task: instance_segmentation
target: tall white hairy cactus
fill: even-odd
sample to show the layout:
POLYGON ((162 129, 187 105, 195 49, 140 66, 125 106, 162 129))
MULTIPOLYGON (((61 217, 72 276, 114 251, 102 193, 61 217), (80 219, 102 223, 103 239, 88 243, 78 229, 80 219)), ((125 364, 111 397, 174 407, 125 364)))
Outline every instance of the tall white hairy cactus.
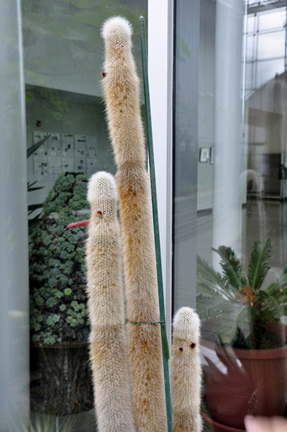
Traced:
POLYGON ((123 244, 128 323, 127 328, 130 362, 132 377, 137 432, 164 432, 167 428, 164 393, 163 369, 161 345, 161 336, 159 308, 155 252, 149 189, 149 180, 145 167, 146 160, 143 127, 140 114, 139 83, 131 50, 132 46, 131 38, 132 32, 130 24, 124 18, 114 17, 105 22, 102 32, 105 43, 105 57, 103 87, 106 105, 108 124, 118 171, 117 176, 123 244))
POLYGON ((117 197, 116 186, 113 176, 104 172, 99 172, 91 177, 88 188, 88 200, 91 206, 91 214, 86 253, 88 285, 88 306, 91 325, 90 344, 90 354, 95 390, 95 402, 99 432, 135 432, 135 424, 132 409, 131 394, 129 386, 128 367, 128 351, 126 339, 121 264, 121 253, 120 230, 117 218, 117 197))
POLYGON ((176 313, 173 323, 173 336, 172 355, 170 363, 171 392, 173 425, 173 432, 200 432, 202 428, 202 422, 200 414, 201 368, 199 355, 200 321, 198 316, 191 308, 183 307, 176 313))

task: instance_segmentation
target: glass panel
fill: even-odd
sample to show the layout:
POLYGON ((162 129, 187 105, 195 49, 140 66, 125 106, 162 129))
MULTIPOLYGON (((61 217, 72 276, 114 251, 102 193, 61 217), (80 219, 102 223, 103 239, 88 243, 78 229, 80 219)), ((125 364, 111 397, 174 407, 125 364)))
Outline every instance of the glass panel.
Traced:
POLYGON ((257 65, 256 80, 256 84, 257 88, 268 82, 277 75, 281 75, 284 70, 284 59, 280 59, 278 60, 274 60, 258 62, 257 65))
POLYGON ((285 31, 280 31, 278 32, 266 33, 258 35, 258 59, 266 59, 280 57, 285 57, 285 31))
POLYGON ((88 350, 89 325, 86 304, 85 249, 86 227, 63 231, 69 223, 89 218, 89 208, 86 198, 87 180, 94 172, 104 170, 112 173, 116 171, 108 135, 100 82, 103 63, 104 44, 100 32, 103 22, 111 16, 120 15, 126 17, 133 25, 133 48, 140 77, 141 73, 139 15, 147 15, 147 0, 118 2, 110 1, 45 0, 41 1, 22 0, 23 21, 27 125, 27 143, 31 153, 28 159, 28 178, 30 185, 28 196, 30 208, 30 328, 31 338, 30 391, 31 422, 35 430, 83 432, 94 430, 95 422, 93 389, 88 350), (36 149, 32 146, 42 141, 40 147, 36 149))
MULTIPOLYGON (((201 356, 204 378, 203 401, 203 416, 206 421, 206 430, 244 430, 244 418, 247 414, 267 416, 284 416, 287 390, 287 320, 286 297, 287 293, 286 260, 286 206, 287 78, 285 55, 285 31, 250 34, 244 34, 247 10, 245 0, 231 1, 200 0, 198 8, 192 10, 188 2, 176 2, 175 39, 176 37, 174 144, 174 260, 173 287, 174 311, 183 306, 195 307, 201 319, 201 356), (179 43, 179 37, 184 40, 185 51, 179 43)), ((252 28, 257 30, 260 19, 260 30, 274 28, 276 15, 279 28, 283 9, 275 9, 275 2, 250 2, 252 6, 252 28), (261 20, 263 4, 268 8, 261 20)))
POLYGON ((255 81, 254 80, 254 71, 257 65, 256 64, 252 62, 253 63, 246 63, 246 67, 245 84, 245 90, 249 90, 253 88, 254 86, 255 81))
POLYGON ((264 30, 280 28, 283 29, 286 24, 286 9, 284 8, 280 8, 275 11, 264 13, 259 14, 259 31, 263 31, 264 30))
POLYGON ((256 29, 256 27, 257 21, 256 16, 252 16, 252 15, 247 17, 247 29, 248 33, 255 33, 256 29))
POLYGON ((253 60, 254 59, 256 46, 257 39, 254 35, 247 37, 247 44, 246 53, 247 61, 253 60))

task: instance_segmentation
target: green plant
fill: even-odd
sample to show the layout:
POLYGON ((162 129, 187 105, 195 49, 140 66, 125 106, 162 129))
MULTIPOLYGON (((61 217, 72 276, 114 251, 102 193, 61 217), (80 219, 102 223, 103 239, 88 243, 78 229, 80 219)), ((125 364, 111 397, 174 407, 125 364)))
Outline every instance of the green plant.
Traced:
POLYGON ((270 267, 269 262, 272 255, 273 244, 269 238, 264 245, 260 240, 254 242, 247 273, 244 272, 240 261, 230 247, 220 246, 217 250, 213 249, 221 258, 220 264, 222 269, 222 274, 217 272, 198 256, 197 266, 197 287, 198 291, 197 310, 201 318, 211 321, 215 326, 219 343, 223 345, 229 343, 233 348, 262 349, 272 348, 284 345, 283 339, 276 333, 269 331, 270 323, 279 326, 281 317, 287 314, 287 266, 279 279, 263 290, 262 286, 270 267))
POLYGON ((72 231, 64 231, 65 226, 74 221, 80 220, 82 216, 81 210, 90 208, 86 200, 87 186, 87 177, 82 173, 61 173, 45 200, 42 214, 38 225, 34 230, 31 236, 30 269, 30 315, 31 341, 45 344, 68 343, 75 342, 80 343, 86 341, 89 333, 88 317, 86 305, 85 250, 85 241, 86 237, 85 228, 78 228, 72 231))
MULTIPOLYGON (((44 138, 27 149, 27 159, 34 153, 38 150, 38 148, 44 144, 50 137, 52 135, 49 135, 44 138)), ((29 232, 29 236, 32 232, 37 225, 39 223, 41 214, 37 214, 34 218, 28 220, 29 232)), ((35 211, 43 207, 43 203, 38 203, 40 204, 32 204, 28 205, 28 216, 29 216, 35 211)), ((27 185, 27 191, 30 192, 38 190, 45 188, 43 187, 37 187, 35 186, 37 182, 38 181, 34 181, 33 183, 28 182, 27 185)))

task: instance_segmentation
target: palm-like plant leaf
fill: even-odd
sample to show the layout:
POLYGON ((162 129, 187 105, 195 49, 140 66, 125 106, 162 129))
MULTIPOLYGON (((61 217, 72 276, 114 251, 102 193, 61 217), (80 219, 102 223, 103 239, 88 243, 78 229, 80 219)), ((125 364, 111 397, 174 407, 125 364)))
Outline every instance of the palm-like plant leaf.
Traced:
POLYGON ((50 138, 51 134, 47 136, 33 145, 28 148, 27 151, 27 158, 28 158, 36 151, 37 151, 40 146, 41 146, 50 138))
POLYGON ((28 205, 28 215, 29 215, 34 212, 34 211, 38 209, 43 208, 43 204, 39 203, 41 204, 34 204, 28 205))
POLYGON ((210 295, 216 296, 218 295, 223 298, 228 299, 230 296, 232 291, 232 287, 228 286, 226 281, 222 278, 220 274, 213 269, 209 264, 198 256, 197 259, 197 280, 200 285, 210 291, 210 295))
POLYGON ((215 249, 211 249, 214 251, 222 258, 220 264, 222 268, 225 280, 231 285, 238 290, 243 287, 247 286, 247 278, 245 274, 242 269, 240 261, 236 256, 233 250, 229 247, 224 246, 220 246, 217 250, 215 249))
POLYGON ((33 187, 37 182, 38 181, 34 181, 33 183, 28 182, 27 185, 27 191, 29 192, 39 190, 44 188, 43 186, 41 187, 33 187))
POLYGON ((271 239, 267 239, 265 244, 259 241, 255 241, 251 255, 250 263, 248 269, 248 276, 249 284, 252 288, 253 291, 258 291, 262 285, 263 281, 266 276, 269 269, 268 261, 272 255, 272 243, 271 239))

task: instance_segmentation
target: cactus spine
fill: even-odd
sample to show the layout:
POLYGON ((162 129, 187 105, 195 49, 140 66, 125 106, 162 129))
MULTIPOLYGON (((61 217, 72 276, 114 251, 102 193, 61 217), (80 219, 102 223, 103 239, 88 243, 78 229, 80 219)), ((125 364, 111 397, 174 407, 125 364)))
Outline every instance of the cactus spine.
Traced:
POLYGON ((172 409, 173 419, 173 432, 200 432, 202 428, 202 423, 200 413, 201 370, 199 354, 200 322, 198 315, 192 309, 187 307, 183 307, 175 314, 173 325, 173 342, 170 368, 172 409))
POLYGON ((152 220, 149 189, 149 181, 145 166, 145 155, 143 127, 140 114, 139 85, 135 64, 131 50, 131 26, 124 18, 115 17, 106 21, 103 27, 102 34, 105 41, 105 57, 103 87, 106 103, 108 124, 118 170, 117 179, 120 203, 121 224, 124 253, 124 260, 126 291, 128 323, 127 328, 136 417, 137 432, 165 432, 167 427, 164 396, 160 324, 149 324, 139 325, 134 323, 151 323, 159 321, 159 307, 157 285, 156 262, 152 226, 152 220))
POLYGON ((91 207, 91 215, 87 245, 87 252, 86 257, 88 274, 88 306, 91 325, 90 344, 90 353, 95 389, 95 401, 99 432, 135 432, 135 424, 132 409, 131 394, 129 386, 128 367, 128 349, 126 339, 122 282, 120 230, 116 212, 117 195, 115 182, 113 176, 104 172, 99 172, 91 177, 88 189, 88 197, 91 207))

